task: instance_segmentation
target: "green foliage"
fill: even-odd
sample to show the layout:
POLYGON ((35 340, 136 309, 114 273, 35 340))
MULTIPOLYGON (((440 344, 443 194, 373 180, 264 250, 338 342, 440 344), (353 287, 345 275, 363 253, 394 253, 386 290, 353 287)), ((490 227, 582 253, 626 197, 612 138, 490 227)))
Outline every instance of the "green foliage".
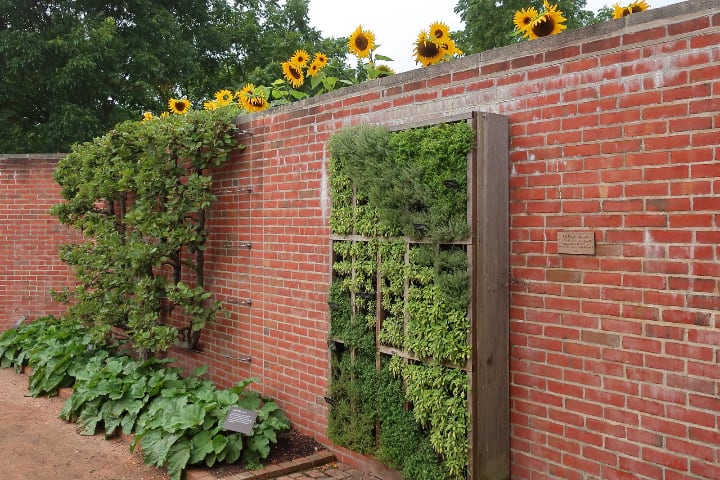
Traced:
POLYGON ((328 435, 333 442, 363 453, 372 453, 411 480, 463 479, 468 465, 468 376, 462 370, 470 355, 468 310, 469 290, 467 247, 460 241, 468 238, 467 189, 468 154, 473 145, 474 131, 464 122, 391 133, 377 126, 355 126, 337 133, 330 139, 330 193, 333 204, 330 220, 331 231, 338 236, 333 242, 334 278, 330 291, 332 370, 328 435), (398 349, 385 368, 376 370, 376 345, 398 349), (409 358, 419 358, 428 363, 406 364, 409 358), (443 367, 439 364, 453 364, 456 368, 443 367), (377 330, 378 312, 382 322, 377 330))
POLYGON ((431 127, 412 129, 393 134, 391 144, 394 154, 395 168, 378 182, 370 194, 371 201, 377 201, 380 218, 393 217, 391 224, 399 224, 404 234, 412 238, 428 238, 439 242, 463 239, 469 235, 467 212, 467 156, 474 143, 474 130, 464 122, 453 124, 443 124, 431 127))
POLYGON ((332 366, 333 380, 330 387, 330 414, 328 420, 328 437, 335 443, 361 453, 372 453, 375 449, 375 426, 377 418, 377 373, 375 366, 374 356, 362 355, 353 356, 349 350, 333 356, 332 366))
POLYGON ((72 144, 101 135, 119 122, 140 118, 144 110, 159 112, 166 110, 168 98, 185 95, 191 98, 207 98, 220 88, 241 89, 246 82, 267 83, 280 76, 279 62, 290 56, 295 48, 320 49, 332 58, 343 59, 346 51, 342 39, 322 39, 320 32, 309 26, 308 0, 254 0, 241 2, 178 0, 172 2, 118 1, 59 1, 28 2, 21 0, 0 1, 0 101, 4 107, 0 111, 0 151, 7 153, 43 152, 67 152, 72 144))
POLYGON ((381 275, 381 303, 383 308, 384 316, 378 338, 381 344, 397 347, 403 347, 405 332, 405 291, 407 280, 407 270, 405 262, 406 244, 402 241, 393 241, 380 244, 380 262, 379 267, 381 275))
POLYGON ((389 367, 393 373, 402 375, 406 385, 406 396, 413 405, 413 412, 415 419, 429 430, 429 438, 434 450, 442 456, 444 465, 452 479, 465 479, 469 452, 468 434, 469 430, 469 413, 467 399, 469 380, 465 372, 432 364, 413 364, 405 365, 395 360, 389 367))
POLYGON ((330 172, 331 198, 334 204, 329 224, 334 233, 343 234, 353 233, 370 236, 393 236, 401 233, 412 238, 427 238, 437 241, 448 241, 466 238, 469 233, 467 214, 467 155, 473 144, 474 132, 466 123, 456 123, 408 130, 391 134, 381 127, 364 125, 348 128, 333 135, 329 143, 331 157, 330 172))
POLYGON ((445 470, 437 454, 433 449, 426 432, 421 429, 414 417, 413 412, 406 408, 406 401, 402 381, 390 373, 387 363, 379 373, 378 392, 378 415, 382 427, 379 435, 377 453, 378 459, 403 472, 405 478, 411 480, 440 480, 448 478, 448 474, 445 470))
MULTIPOLYGON (((471 54, 507 45, 519 41, 518 37, 513 35, 514 26, 513 19, 515 12, 523 8, 535 7, 539 12, 543 5, 543 0, 506 0, 499 2, 495 0, 458 0, 455 10, 460 16, 465 25, 465 29, 457 33, 457 45, 467 54, 471 54)), ((557 0, 548 2, 557 6, 567 20, 566 24, 569 29, 578 28, 610 19, 603 9, 597 16, 592 12, 584 9, 587 0, 557 0)))
POLYGON ((52 212, 61 222, 77 228, 88 241, 61 247, 61 259, 74 267, 79 284, 76 289, 57 295, 59 299, 70 303, 68 316, 107 331, 111 325, 128 328, 136 349, 162 351, 172 346, 179 333, 170 323, 171 315, 183 315, 189 322, 188 328, 196 342, 200 331, 221 308, 203 288, 204 247, 207 237, 205 226, 206 211, 214 201, 208 169, 221 165, 238 146, 233 114, 224 108, 213 112, 191 112, 186 115, 143 122, 124 122, 102 137, 74 147, 72 152, 60 162, 55 174, 64 202, 53 207, 52 212), (194 284, 185 283, 190 275, 194 284))
POLYGON ((277 433, 289 429, 289 421, 275 402, 246 388, 255 380, 246 380, 229 389, 217 389, 211 381, 199 378, 208 368, 203 366, 188 377, 182 377, 180 369, 166 366, 172 359, 134 359, 128 356, 114 354, 114 350, 94 340, 88 329, 76 321, 61 321, 48 317, 4 332, 0 337, 0 365, 4 367, 29 365, 34 369, 30 379, 30 391, 33 396, 56 393, 59 387, 72 385, 75 389, 60 413, 61 418, 78 423, 82 435, 93 435, 103 427, 107 439, 121 429, 125 434, 135 433, 132 448, 141 445, 144 458, 147 463, 166 468, 172 479, 179 479, 187 465, 203 463, 209 467, 218 462, 233 463, 242 457, 247 464, 256 465, 269 455, 271 445, 277 442, 277 433), (247 435, 224 431, 222 425, 231 406, 254 410, 259 414, 252 433, 247 435))
POLYGON ((5 368, 14 366, 18 372, 26 365, 33 369, 29 379, 29 392, 34 397, 42 395, 56 395, 59 388, 71 386, 77 373, 93 357, 103 358, 108 355, 108 348, 104 343, 96 341, 78 321, 60 321, 52 317, 45 317, 28 324, 24 324, 15 329, 6 330, 0 338, 0 366, 5 368))
POLYGON ((465 364, 470 354, 470 346, 467 341, 470 327, 467 315, 469 299, 469 285, 467 273, 467 257, 464 249, 441 249, 437 246, 423 245, 410 249, 410 264, 408 270, 409 283, 407 303, 408 325, 405 347, 421 358, 431 358, 438 362, 450 362, 461 365, 465 364))
POLYGON ((386 236, 397 235, 399 231, 386 223, 384 219, 378 216, 377 207, 368 196, 374 183, 379 175, 392 175, 392 169, 388 169, 390 159, 390 134, 382 126, 361 125, 344 129, 331 137, 328 146, 331 154, 330 163, 330 193, 333 206, 330 218, 330 227, 335 234, 357 234, 371 236, 386 236))
POLYGON ((146 407, 137 417, 132 449, 140 445, 146 463, 158 466, 166 465, 171 478, 179 479, 186 465, 202 463, 211 468, 217 462, 233 463, 242 456, 246 462, 256 463, 270 454, 270 445, 277 442, 277 432, 289 429, 289 422, 275 402, 245 389, 253 380, 245 381, 228 390, 217 390, 210 381, 193 376, 180 380, 176 379, 177 371, 164 369, 165 380, 159 393, 151 398, 146 407), (258 415, 252 434, 248 436, 224 431, 222 426, 229 407, 236 406, 257 411, 258 415))
POLYGON ((21 373, 24 366, 26 366, 28 361, 28 355, 31 349, 38 341, 43 334, 48 325, 58 321, 54 317, 49 316, 37 320, 31 323, 24 323, 17 327, 8 329, 0 334, 0 368, 7 368, 14 367, 17 373, 21 373))

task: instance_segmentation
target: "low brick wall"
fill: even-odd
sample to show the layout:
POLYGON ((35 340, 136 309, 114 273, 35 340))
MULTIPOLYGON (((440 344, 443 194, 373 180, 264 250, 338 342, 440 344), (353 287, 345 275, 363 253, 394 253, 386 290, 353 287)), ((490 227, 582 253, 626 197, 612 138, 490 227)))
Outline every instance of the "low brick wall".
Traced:
POLYGON ((58 257, 59 244, 70 242, 78 238, 70 229, 59 224, 49 213, 51 206, 59 201, 59 188, 52 178, 55 167, 63 155, 0 155, 0 247, 0 331, 13 326, 22 318, 30 320, 49 314, 59 315, 65 311, 64 306, 52 300, 48 292, 54 289, 59 290, 72 283, 72 272, 58 257))

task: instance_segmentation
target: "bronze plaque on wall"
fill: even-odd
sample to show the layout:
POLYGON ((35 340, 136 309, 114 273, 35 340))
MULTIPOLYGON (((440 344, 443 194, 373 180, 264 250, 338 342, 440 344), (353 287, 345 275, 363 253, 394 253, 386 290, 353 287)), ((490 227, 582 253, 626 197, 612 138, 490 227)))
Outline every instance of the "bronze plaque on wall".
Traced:
POLYGON ((591 231, 570 231, 568 232, 558 232, 557 237, 557 247, 558 253, 582 255, 595 255, 595 248, 594 233, 591 231))

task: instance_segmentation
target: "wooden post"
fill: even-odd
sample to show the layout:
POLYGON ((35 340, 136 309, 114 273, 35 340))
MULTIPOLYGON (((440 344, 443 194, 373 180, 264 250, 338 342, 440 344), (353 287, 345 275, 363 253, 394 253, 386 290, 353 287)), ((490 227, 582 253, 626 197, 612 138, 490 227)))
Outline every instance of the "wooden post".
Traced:
POLYGON ((473 180, 471 196, 472 227, 471 284, 472 361, 470 407, 471 417, 471 475, 474 480, 506 480, 510 478, 509 362, 509 169, 508 164, 509 122, 505 116, 487 113, 475 113, 473 117, 477 136, 476 161, 470 166, 473 180))

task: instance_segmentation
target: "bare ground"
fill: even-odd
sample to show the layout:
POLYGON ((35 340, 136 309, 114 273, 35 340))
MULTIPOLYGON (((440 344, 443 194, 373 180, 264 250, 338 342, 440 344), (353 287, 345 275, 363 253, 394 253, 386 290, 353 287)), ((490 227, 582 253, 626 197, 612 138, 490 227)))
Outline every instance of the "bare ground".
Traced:
POLYGON ((16 374, 13 369, 0 368, 0 477, 4 480, 34 480, 38 479, 73 480, 169 480, 168 475, 164 471, 145 465, 139 453, 131 454, 128 445, 120 440, 104 440, 103 435, 81 436, 76 430, 76 425, 58 418, 65 400, 55 397, 31 398, 27 392, 28 376, 16 374))

